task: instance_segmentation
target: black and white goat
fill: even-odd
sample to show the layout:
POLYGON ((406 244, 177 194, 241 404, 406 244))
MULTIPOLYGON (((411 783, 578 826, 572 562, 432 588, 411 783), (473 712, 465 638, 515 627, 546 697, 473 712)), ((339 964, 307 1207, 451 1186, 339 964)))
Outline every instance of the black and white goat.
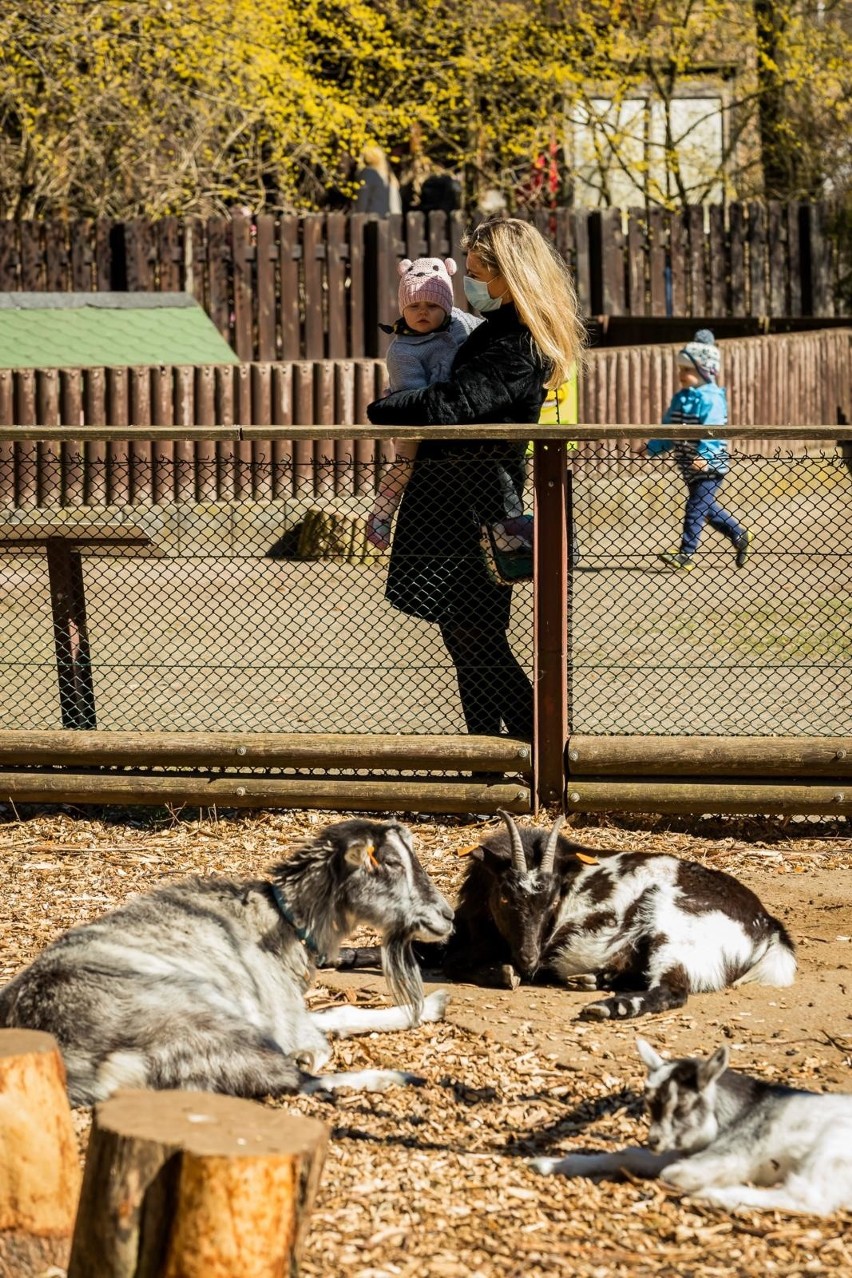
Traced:
POLYGON ((316 1078, 304 1071, 320 1068, 331 1056, 327 1034, 342 1036, 406 1028, 423 1020, 441 1020, 446 998, 441 990, 424 999, 419 969, 411 951, 414 939, 440 940, 451 933, 453 911, 417 861, 409 831, 403 825, 356 819, 332 825, 272 870, 269 882, 195 877, 136 897, 117 910, 63 934, 0 992, 0 1025, 50 1031, 57 1039, 65 1061, 71 1102, 82 1106, 103 1099, 120 1087, 199 1089, 250 1097, 344 1086, 373 1090, 414 1080, 396 1070, 374 1070, 316 1078), (358 923, 372 926, 381 934, 383 969, 397 1006, 385 1009, 338 1008, 310 1014, 303 997, 323 956, 333 957, 345 935, 358 923))
POLYGON ((723 1046, 708 1057, 666 1060, 641 1038, 636 1043, 647 1069, 646 1102, 650 1120, 648 1148, 635 1147, 609 1153, 571 1154, 560 1160, 538 1158, 532 1164, 539 1172, 578 1176, 630 1174, 660 1179, 694 1197, 719 1206, 801 1211, 824 1215, 852 1207, 852 1094, 812 1093, 773 1084, 728 1069, 728 1048, 723 1046))
POLYGON ((473 850, 456 908, 455 931, 437 962, 447 974, 475 981, 479 972, 493 983, 495 972, 511 979, 515 969, 527 980, 539 972, 564 980, 583 977, 584 987, 616 991, 615 996, 590 1003, 581 1014, 586 1019, 626 1018, 683 1006, 690 992, 711 991, 749 982, 781 986, 792 984, 796 970, 794 947, 783 925, 768 914, 755 894, 728 874, 664 854, 607 852, 585 848, 561 836, 561 816, 549 833, 535 828, 520 829, 508 813, 500 813, 508 829, 487 838, 473 850))

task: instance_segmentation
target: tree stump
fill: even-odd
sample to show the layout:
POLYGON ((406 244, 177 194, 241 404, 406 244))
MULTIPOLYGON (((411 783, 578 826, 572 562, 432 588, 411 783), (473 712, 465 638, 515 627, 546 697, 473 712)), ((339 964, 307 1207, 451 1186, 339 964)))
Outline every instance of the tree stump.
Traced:
POLYGON ((0 1278, 21 1278, 25 1275, 37 1276, 54 1266, 66 1266, 80 1188, 81 1174, 78 1150, 66 1088, 66 1070, 56 1042, 48 1033, 24 1030, 0 1030, 0 1278))
POLYGON ((299 1255, 325 1154, 329 1131, 322 1122, 231 1097, 209 1093, 173 1091, 123 1091, 96 1107, 67 1278, 241 1278, 288 1278, 297 1273, 299 1255))

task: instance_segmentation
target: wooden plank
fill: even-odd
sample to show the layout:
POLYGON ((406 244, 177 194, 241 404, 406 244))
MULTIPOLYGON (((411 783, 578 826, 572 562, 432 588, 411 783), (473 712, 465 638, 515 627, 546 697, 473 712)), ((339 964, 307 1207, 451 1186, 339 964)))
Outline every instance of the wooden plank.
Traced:
POLYGON ((748 248, 749 270, 749 313, 763 318, 768 312, 767 283, 766 279, 767 263, 767 248, 766 239, 767 229, 765 213, 762 205, 754 202, 748 205, 748 248))
POLYGON ((768 227, 767 232, 768 248, 769 282, 768 298, 769 302, 768 313, 773 316, 788 315, 785 230, 786 226, 785 207, 780 201, 771 201, 768 206, 768 227))
MULTIPOLYGON (((182 439, 175 442, 173 447, 174 493, 176 502, 191 503, 198 499, 195 471, 195 450, 192 442, 182 439)), ((178 366, 173 371, 174 417, 176 425, 190 427, 195 424, 195 368, 190 366, 178 366)))
POLYGON ((83 386, 82 369, 61 369, 60 374, 60 419, 63 426, 73 428, 69 432, 70 438, 61 444, 63 460, 63 504, 71 506, 83 504, 85 492, 84 465, 84 448, 80 436, 71 432, 79 430, 83 419, 83 386))
POLYGON ((575 253, 575 276, 578 299, 581 315, 590 315, 592 311, 592 289, 589 235, 589 210, 580 208, 572 213, 575 253))
MULTIPOLYGON (((129 467, 130 443, 125 440, 117 440, 108 444, 106 465, 107 481, 107 501, 111 504, 128 504, 130 500, 130 486, 129 467)), ((129 378, 127 368, 111 367, 106 369, 106 413, 108 422, 115 426, 129 427, 129 378)))
MULTIPOLYGON (((289 363, 283 364, 278 363, 273 369, 272 386, 272 421, 277 426, 290 426, 293 420, 293 365, 289 363)), ((276 437, 272 442, 273 499, 285 499, 291 496, 293 491, 293 451, 289 440, 276 437)))
POLYGON ((45 271, 44 250, 42 238, 43 228, 41 223, 30 221, 21 221, 19 225, 20 251, 20 287, 22 291, 43 291, 45 287, 45 271))
MULTIPOLYGON (((433 209, 425 216, 426 230, 426 255, 444 259, 451 255, 451 246, 448 231, 447 213, 443 210, 433 209)), ((461 269, 461 263, 457 262, 457 266, 461 269)))
POLYGON ((404 218, 405 256, 412 260, 430 255, 426 232, 425 220, 423 214, 415 210, 407 212, 404 218))
POLYGON ((299 272, 302 250, 299 237, 300 219, 294 215, 283 215, 280 220, 279 231, 280 305, 281 358, 288 360, 299 360, 301 353, 301 314, 299 272))
MULTIPOLYGON (((152 499, 155 504, 171 504, 174 500, 174 443, 158 438, 154 444, 153 450, 152 499)), ((172 369, 168 367, 152 367, 150 371, 152 415, 154 425, 168 426, 174 424, 174 414, 172 369)))
POLYGON ((12 730, 0 732, 0 763, 23 766, 240 767, 458 771, 482 770, 531 772, 531 744, 515 738, 468 735, 414 734, 396 735, 295 733, 159 732, 80 732, 12 730))
MULTIPOLYGON (((118 288, 119 284, 115 279, 114 265, 113 224, 110 219, 101 218, 96 221, 95 232, 95 282, 94 286, 97 291, 108 291, 114 287, 118 288)), ((123 238, 122 240, 122 255, 123 253, 123 238)), ((122 264, 122 274, 124 269, 122 264)))
MULTIPOLYGON (((107 494, 106 469, 107 443, 93 437, 86 430, 84 453, 84 505, 105 505, 107 494)), ((83 405, 84 419, 87 426, 106 426, 105 369, 91 368, 83 371, 83 405)))
POLYGON ((223 218, 210 218, 207 222, 207 273, 209 293, 208 302, 208 314, 219 332, 226 341, 233 345, 231 323, 230 278, 231 249, 228 222, 223 218))
MULTIPOLYGON (((0 437, 0 506, 9 507, 15 505, 16 491, 16 445, 13 439, 0 437)), ((14 387, 12 370, 0 369, 0 428, 13 424, 14 418, 14 387)))
MULTIPOLYGON (((194 450, 197 494, 200 502, 215 501, 218 495, 217 478, 217 443, 213 440, 203 440, 195 443, 194 450)), ((197 425, 211 425, 215 423, 215 369, 211 366, 195 368, 195 421, 197 425)))
POLYGON ((322 360, 325 354, 325 340, 323 306, 323 279, 325 266, 324 219, 321 215, 305 215, 302 221, 303 273, 305 321, 304 336, 304 355, 306 359, 322 360))
POLYGON ((152 291, 156 284, 154 267, 156 260, 151 223, 145 218, 131 218, 124 225, 127 285, 128 291, 152 291))
MULTIPOLYGON (((334 366, 334 396, 333 419, 335 423, 342 426, 354 424, 356 400, 355 385, 355 369, 352 361, 339 361, 334 366)), ((336 495, 347 496, 355 494, 355 446, 352 437, 334 440, 334 490, 336 495)))
POLYGON ((94 219, 84 218, 72 223, 69 230, 70 240, 71 290, 78 292, 90 292, 93 288, 93 276, 92 267, 95 256, 94 246, 95 224, 94 219))
POLYGON ((276 226, 274 216, 262 213, 256 217, 256 258, 255 262, 257 309, 257 358, 263 362, 274 361, 277 357, 276 312, 276 268, 278 252, 275 236, 276 226))
POLYGON ((607 315, 623 315, 627 313, 625 279, 624 236, 622 226, 622 214, 620 209, 609 208, 601 211, 600 220, 601 269, 603 313, 607 315))
POLYGON ((251 361, 254 357, 253 288, 253 268, 255 260, 255 252, 251 237, 251 220, 240 213, 234 213, 230 224, 232 263, 232 288, 234 320, 233 326, 234 334, 233 340, 234 348, 241 361, 251 361))
POLYGON ((708 813, 736 813, 793 815, 806 814, 841 815, 852 811, 852 786, 809 785, 737 784, 726 781, 713 784, 696 784, 680 781, 593 781, 574 779, 567 787, 567 806, 569 811, 597 812, 616 811, 695 814, 708 813))
POLYGON ((648 313, 646 297, 646 274, 648 239, 644 210, 637 208, 628 209, 627 253, 628 290, 626 312, 632 315, 642 316, 648 313))
POLYGON ((666 277, 667 259, 667 230, 664 212, 660 207, 652 207, 648 212, 647 219, 649 242, 649 293, 650 307, 649 314, 655 316, 664 316, 668 314, 666 277))
POLYGON ((378 397, 376 390, 376 364, 372 361, 356 361, 354 368, 355 378, 355 405, 353 434, 354 440, 355 468, 354 482, 356 495, 372 494, 376 491, 378 475, 376 460, 378 450, 371 429, 371 438, 365 438, 362 432, 366 427, 368 421, 366 411, 368 404, 378 397))
POLYGON ((329 213, 326 218, 325 239, 326 245, 327 353, 329 359, 343 359, 349 353, 347 343, 347 319, 349 304, 347 293, 347 266, 348 252, 346 234, 346 215, 342 213, 329 213))
POLYGON ((286 780, 236 774, 227 776, 102 774, 94 773, 53 773, 17 771, 0 774, 0 802, 144 804, 213 807, 220 806, 257 808, 274 807, 350 811, 407 811, 495 813, 501 809, 516 813, 531 812, 530 790, 523 784, 494 784, 457 782, 348 780, 327 779, 320 777, 286 780))
POLYGON ((795 203, 790 203, 785 206, 786 219, 787 273, 789 285, 789 315, 801 317, 804 313, 802 307, 802 284, 803 264, 801 259, 800 240, 799 206, 795 203))
POLYGON ((19 276, 19 258, 18 223, 4 219, 0 221, 0 291, 18 291, 20 287, 19 276))
MULTIPOLYGON (((16 504, 23 506, 36 506, 38 501, 38 449, 36 443, 16 443, 15 454, 16 484, 16 504)), ((34 370, 23 369, 15 370, 14 409, 16 422, 34 425, 37 420, 35 397, 35 377, 34 370)), ((19 439, 24 437, 20 430, 15 433, 19 439)))
POLYGON ((746 229, 743 205, 737 202, 732 202, 729 207, 730 278, 730 315, 743 316, 749 314, 746 290, 745 257, 746 229))
POLYGON ((353 214, 348 217, 349 253, 349 352, 354 359, 366 355, 365 336, 365 292, 364 269, 364 230, 366 222, 366 214, 353 214))
POLYGON ((149 370, 141 366, 129 369, 129 401, 130 424, 137 429, 131 434, 130 455, 130 503, 149 505, 153 503, 154 447, 149 435, 152 422, 151 384, 149 370))
MULTIPOLYGON (((215 396, 216 422, 227 427, 235 427, 235 369, 231 366, 218 366, 215 371, 215 396)), ((226 442, 217 442, 217 491, 219 499, 229 500, 233 494, 235 461, 234 456, 234 445, 226 442)), ((236 430, 236 439, 241 438, 241 430, 236 430)))
POLYGON ((70 260, 66 240, 66 224, 60 220, 52 219, 44 224, 43 229, 45 256, 45 281, 47 290, 51 292, 68 291, 70 286, 70 260))
POLYGON ((194 217, 184 222, 185 288, 209 314, 209 288, 207 246, 207 227, 204 221, 194 217))
MULTIPOLYGON (((335 413, 335 386, 334 365, 327 361, 319 361, 314 363, 314 387, 313 402, 315 422, 325 424, 336 424, 335 413)), ((332 495, 335 491, 335 441, 317 439, 314 445, 314 490, 317 495, 332 495)))
POLYGON ((826 206, 821 204, 812 204, 807 207, 808 211, 809 243, 809 265, 811 308, 810 313, 820 317, 831 317, 835 314, 834 293, 833 247, 832 238, 826 232, 826 206))
MULTIPOLYGON (((293 450, 293 493, 298 496, 314 496, 314 446, 315 434, 313 430, 302 433, 295 429, 287 428, 290 436, 294 441, 293 450)), ((294 424, 313 423, 315 415, 313 363, 299 360, 293 367, 293 390, 294 424)))
POLYGON ((688 256, 689 266, 689 302, 690 314, 694 317, 706 317, 710 315, 709 289, 709 272, 705 263, 705 246, 704 207, 700 205, 689 205, 685 211, 686 225, 688 230, 689 244, 688 256))
MULTIPOLYGON (((62 469, 61 446, 50 442, 45 442, 37 444, 38 466, 38 505, 57 505, 61 502, 62 486, 62 469)), ((48 426, 60 426, 59 396, 59 377, 57 369, 37 369, 36 374, 36 411, 38 422, 48 426)))
MULTIPOLYGON (((272 364, 253 363, 250 369, 252 415, 253 425, 257 427, 272 425, 272 364)), ((270 500, 273 496, 273 442, 268 439, 258 439, 251 443, 252 483, 253 496, 255 500, 270 500)))
POLYGON ((91 730, 96 728, 95 702, 86 616, 81 553, 63 538, 49 538, 46 543, 61 719, 64 729, 91 730))
POLYGON ((159 290, 165 292, 181 291, 184 282, 182 269, 184 260, 183 227, 184 223, 174 216, 167 216, 158 220, 154 225, 159 290))
MULTIPOLYGON (((245 441, 241 434, 240 440, 232 446, 233 464, 233 498, 243 499, 252 497, 253 478, 252 473, 252 444, 245 441)), ((250 365, 243 364, 234 369, 234 412, 236 424, 243 425, 252 422, 251 382, 250 365)))
POLYGON ((812 776, 852 777, 852 737, 788 737, 596 736, 577 734, 571 736, 568 745, 568 769, 571 776, 650 775, 727 777, 812 776))
POLYGON ((721 318, 728 314, 728 291, 727 268, 728 258, 725 228, 725 210, 723 205, 715 204, 708 207, 709 302, 709 315, 714 318, 721 318))
POLYGON ((679 212, 671 212, 667 216, 669 235, 669 253, 671 301, 671 314, 677 317, 684 317, 689 313, 688 309, 687 286, 688 268, 686 234, 684 215, 679 212))

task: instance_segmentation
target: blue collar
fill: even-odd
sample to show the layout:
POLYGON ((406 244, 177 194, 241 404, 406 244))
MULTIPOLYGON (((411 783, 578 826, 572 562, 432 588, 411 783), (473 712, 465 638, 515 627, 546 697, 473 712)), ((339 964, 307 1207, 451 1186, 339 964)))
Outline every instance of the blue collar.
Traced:
POLYGON ((302 943, 312 956, 315 965, 322 966, 325 961, 325 955, 321 953, 309 932, 297 923, 285 901, 278 887, 273 881, 269 884, 275 904, 284 920, 293 928, 296 933, 298 940, 302 943))

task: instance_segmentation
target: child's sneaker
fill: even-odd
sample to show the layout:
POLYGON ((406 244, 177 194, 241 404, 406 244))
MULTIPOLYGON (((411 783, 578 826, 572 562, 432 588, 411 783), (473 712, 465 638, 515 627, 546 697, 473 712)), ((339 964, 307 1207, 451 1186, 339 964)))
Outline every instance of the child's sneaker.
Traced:
POLYGON ((744 530, 740 537, 735 540, 734 544, 736 552, 735 560, 736 568, 739 569, 743 568, 749 556, 752 537, 748 530, 744 530))
POLYGON ((680 552, 660 552, 657 557, 669 567, 681 571, 691 571, 695 566, 691 556, 680 552))

